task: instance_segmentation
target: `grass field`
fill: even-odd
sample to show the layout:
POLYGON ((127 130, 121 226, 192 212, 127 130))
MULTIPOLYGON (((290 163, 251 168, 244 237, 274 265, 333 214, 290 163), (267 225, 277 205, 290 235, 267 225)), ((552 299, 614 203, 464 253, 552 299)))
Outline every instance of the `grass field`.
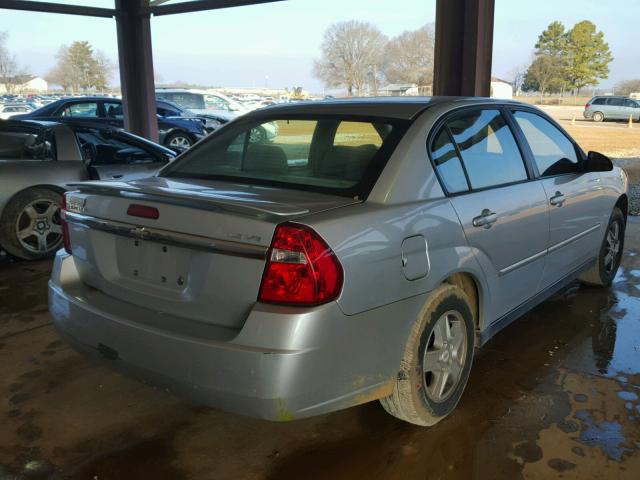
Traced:
POLYGON ((628 122, 613 122, 596 123, 582 118, 583 107, 549 106, 540 107, 554 118, 572 135, 585 151, 594 150, 615 158, 633 158, 640 157, 640 123, 633 123, 632 128, 628 128, 628 122), (571 121, 575 115, 575 122, 571 121))
POLYGON ((525 103, 539 105, 552 105, 575 106, 583 106, 593 97, 590 95, 588 96, 569 96, 560 98, 558 97, 543 97, 542 102, 539 96, 517 96, 513 98, 516 100, 525 103))

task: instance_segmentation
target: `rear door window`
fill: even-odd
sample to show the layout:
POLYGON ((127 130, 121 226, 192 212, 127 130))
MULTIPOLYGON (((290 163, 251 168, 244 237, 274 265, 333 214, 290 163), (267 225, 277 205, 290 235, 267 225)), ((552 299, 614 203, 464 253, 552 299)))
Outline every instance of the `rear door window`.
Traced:
POLYGON ((518 125, 522 131, 532 151, 539 174, 544 177, 577 172, 581 170, 575 146, 557 127, 542 117, 533 113, 521 111, 515 111, 514 116, 518 125))
POLYGON ((243 127, 235 122, 186 153, 163 174, 167 176, 197 178, 228 179, 263 184, 280 184, 297 188, 325 191, 336 194, 357 196, 366 183, 371 189, 373 176, 377 178, 388 157, 382 153, 388 143, 392 149, 404 129, 398 121, 353 121, 348 119, 324 118, 274 119, 243 127))
POLYGON ((618 98, 610 98, 608 99, 607 100, 607 104, 611 106, 624 106, 624 99, 618 98))
POLYGON ((503 116, 499 110, 485 109, 460 114, 447 121, 447 126, 456 144, 469 179, 471 189, 476 190, 523 181, 528 178, 526 168, 521 154, 514 137, 503 116))

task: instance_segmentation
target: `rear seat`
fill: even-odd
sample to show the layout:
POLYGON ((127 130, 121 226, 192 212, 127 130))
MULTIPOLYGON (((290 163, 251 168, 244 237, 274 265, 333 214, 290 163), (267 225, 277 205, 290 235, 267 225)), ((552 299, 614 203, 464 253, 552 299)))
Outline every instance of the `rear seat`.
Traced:
POLYGON ((287 171, 288 166, 286 154, 282 148, 276 145, 260 144, 253 144, 248 147, 244 161, 242 166, 242 170, 247 171, 271 173, 283 173, 287 171))
POLYGON ((372 144, 367 144, 355 147, 349 146, 334 146, 328 149, 322 160, 319 171, 321 175, 349 180, 359 180, 379 148, 372 144))

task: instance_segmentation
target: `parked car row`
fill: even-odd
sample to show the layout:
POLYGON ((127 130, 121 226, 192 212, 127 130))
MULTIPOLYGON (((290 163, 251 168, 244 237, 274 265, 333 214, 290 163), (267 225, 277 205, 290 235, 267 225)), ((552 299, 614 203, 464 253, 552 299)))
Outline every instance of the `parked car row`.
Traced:
MULTIPOLYGON (((534 107, 510 101, 440 98, 388 98, 298 103, 255 110, 217 130, 149 178, 113 181, 113 170, 106 169, 104 180, 69 184, 54 234, 63 235, 65 248, 57 253, 49 286, 49 310, 62 337, 84 353, 120 370, 212 406, 275 420, 292 420, 379 399, 389 414, 418 425, 432 425, 453 412, 465 389, 476 349, 525 312, 576 279, 595 286, 609 286, 614 279, 622 256, 628 204, 626 175, 601 154, 584 152, 556 122, 534 107), (272 131, 270 142, 263 142, 255 132, 272 131)), ((28 210, 35 200, 29 196, 23 200, 24 224, 14 212, 8 228, 40 239, 48 224, 50 208, 28 210)), ((73 136, 77 151, 83 152, 77 131, 73 136)), ((88 159, 97 156, 89 145, 88 159)))
MULTIPOLYGON (((44 120, 79 119, 122 129, 124 125, 124 118, 122 100, 114 98, 84 96, 84 97, 62 99, 28 113, 14 116, 13 119, 35 119, 44 120)), ((183 151, 208 134, 205 120, 194 115, 190 115, 178 106, 167 102, 157 101, 157 115, 159 139, 160 144, 178 151, 183 151)), ((224 120, 216 125, 221 125, 224 120)), ((215 129, 210 125, 210 130, 215 129)))

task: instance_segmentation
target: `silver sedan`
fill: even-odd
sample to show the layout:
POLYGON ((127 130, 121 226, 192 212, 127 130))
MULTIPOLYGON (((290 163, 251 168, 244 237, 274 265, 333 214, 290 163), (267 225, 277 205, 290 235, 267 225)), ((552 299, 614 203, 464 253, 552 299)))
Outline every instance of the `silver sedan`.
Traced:
POLYGON ((390 414, 414 424, 433 425, 455 409, 467 382, 475 350, 515 319, 574 280, 606 288, 614 280, 622 253, 628 204, 626 175, 605 157, 592 151, 587 155, 560 126, 538 109, 520 103, 468 98, 387 98, 302 103, 253 111, 219 130, 151 178, 131 182, 78 184, 67 194, 64 213, 66 250, 58 252, 50 283, 50 310, 61 335, 80 350, 121 370, 212 406, 275 420, 289 420, 323 413, 378 399, 390 414), (265 139, 251 134, 266 124, 278 125, 275 138, 265 139))

